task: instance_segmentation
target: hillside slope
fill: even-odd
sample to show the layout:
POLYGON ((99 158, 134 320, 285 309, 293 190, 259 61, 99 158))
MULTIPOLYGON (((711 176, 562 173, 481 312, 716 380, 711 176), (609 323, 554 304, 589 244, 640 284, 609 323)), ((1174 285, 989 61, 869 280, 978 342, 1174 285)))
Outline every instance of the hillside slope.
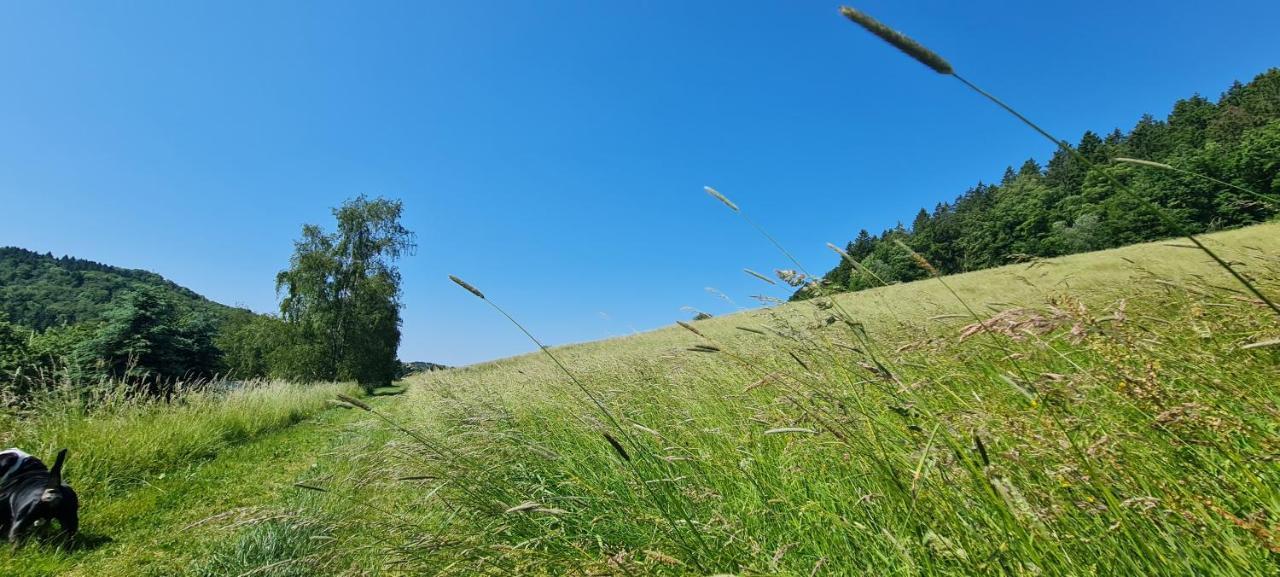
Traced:
MULTIPOLYGON (((952 289, 982 316, 1017 306, 1042 306, 1056 295, 1070 294, 1096 304, 1167 289, 1169 284, 1204 283, 1242 294, 1243 289, 1208 257, 1180 238, 1035 261, 946 276, 944 285, 932 278, 836 295, 832 299, 867 328, 869 335, 895 339, 926 324, 968 324, 974 321, 947 288, 952 289)), ((640 334, 554 348, 556 352, 593 364, 593 359, 614 361, 635 356, 648 358, 679 353, 687 344, 689 332, 674 325, 640 334)), ((1244 273, 1271 283, 1266 267, 1280 261, 1280 221, 1202 236, 1211 248, 1224 251, 1227 259, 1237 259, 1244 273)), ((736 327, 755 326, 781 321, 818 325, 837 312, 802 302, 792 302, 774 307, 744 311, 695 322, 694 326, 720 339, 747 345, 758 340, 736 327)), ((548 363, 541 353, 532 353, 462 368, 466 371, 487 371, 496 366, 509 370, 530 370, 524 363, 537 367, 548 363)), ((762 292, 773 290, 775 297, 786 297, 784 288, 762 286, 762 292)), ((440 375, 457 376, 457 371, 440 375)))
MULTIPOLYGON (((487 569, 515 574, 685 574, 876 575, 1047 574, 1257 575, 1273 572, 1279 505, 1280 357, 1276 319, 1201 253, 1171 240, 1030 263, 840 295, 832 307, 810 301, 696 322, 697 334, 678 326, 620 339, 552 349, 581 387, 541 353, 417 377, 400 412, 427 440, 407 443, 388 457, 399 476, 433 476, 434 500, 449 503, 463 524, 427 515, 414 530, 373 529, 390 547, 406 547, 414 570, 460 575, 487 569), (417 532, 449 531, 449 542, 417 543, 417 532), (588 391, 610 410, 607 416, 586 396, 588 391)), ((1280 223, 1209 235, 1208 241, 1272 294, 1280 293, 1280 223)), ((393 482, 362 489, 362 495, 415 497, 393 482)))
POLYGON ((50 253, 43 254, 16 247, 0 247, 0 310, 6 314, 11 322, 38 330, 68 324, 74 324, 99 318, 114 298, 124 292, 144 287, 157 288, 172 296, 175 301, 190 308, 210 313, 211 317, 218 318, 236 309, 212 301, 153 272, 143 270, 122 268, 68 256, 55 257, 50 253))

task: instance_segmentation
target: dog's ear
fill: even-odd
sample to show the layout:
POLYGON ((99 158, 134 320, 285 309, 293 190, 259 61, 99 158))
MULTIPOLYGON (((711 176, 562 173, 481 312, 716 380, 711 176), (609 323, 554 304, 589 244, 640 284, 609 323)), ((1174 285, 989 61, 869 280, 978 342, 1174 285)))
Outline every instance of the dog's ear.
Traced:
POLYGON ((67 452, 67 449, 63 448, 58 454, 51 470, 49 480, 46 489, 57 489, 62 483, 61 475, 67 452))

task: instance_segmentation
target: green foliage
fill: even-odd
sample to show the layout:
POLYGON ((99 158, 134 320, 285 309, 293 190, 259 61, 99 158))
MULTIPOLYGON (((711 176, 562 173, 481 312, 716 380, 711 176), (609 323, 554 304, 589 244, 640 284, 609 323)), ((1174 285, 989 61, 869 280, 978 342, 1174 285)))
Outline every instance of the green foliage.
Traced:
POLYGON ((251 574, 266 577, 308 577, 316 575, 315 567, 327 541, 332 539, 322 527, 315 523, 292 521, 269 521, 253 526, 242 534, 234 544, 195 564, 187 573, 191 577, 220 577, 251 574))
POLYGON ((34 390, 64 383, 82 386, 103 379, 148 380, 156 390, 170 387, 175 380, 207 378, 222 372, 239 379, 271 377, 304 382, 355 380, 370 388, 388 384, 402 372, 396 354, 400 336, 400 275, 393 262, 413 248, 412 234, 400 224, 401 202, 360 197, 333 211, 339 225, 332 235, 314 225, 305 225, 289 269, 279 274, 276 285, 284 294, 279 318, 214 303, 151 272, 118 268, 71 257, 57 258, 17 248, 0 248, 0 372, 0 404, 21 400, 34 390))
POLYGON ((396 354, 400 338, 400 275, 393 262, 414 249, 413 234, 401 225, 402 203, 382 198, 371 199, 361 196, 334 210, 338 230, 331 234, 314 225, 304 225, 302 238, 295 242, 295 251, 288 269, 278 274, 277 289, 283 293, 281 312, 300 347, 289 354, 289 361, 304 360, 305 373, 287 375, 292 378, 357 381, 367 389, 389 385, 400 369, 396 354))
POLYGON ((176 379, 203 379, 223 371, 222 352, 216 343, 229 320, 255 317, 252 312, 215 303, 154 273, 110 266, 72 257, 60 257, 10 247, 0 249, 0 318, 7 315, 12 321, 0 321, 0 389, 6 393, 0 402, 22 401, 36 390, 63 384, 84 386, 108 377, 170 385, 176 379))
POLYGON ((0 314, 0 403, 3 403, 5 396, 17 397, 25 393, 25 387, 19 388, 25 382, 23 371, 28 369, 31 364, 30 359, 32 355, 29 344, 30 337, 29 332, 9 322, 2 311, 0 314))
POLYGON ((113 378, 146 379, 163 381, 192 377, 209 377, 221 369, 221 353, 213 344, 217 329, 215 323, 203 311, 183 310, 167 293, 147 286, 124 294, 105 312, 90 338, 79 343, 75 350, 75 360, 84 364, 83 369, 93 375, 113 378))
POLYGON ((73 380, 80 376, 81 370, 76 360, 76 348, 92 336, 93 326, 86 324, 54 328, 39 332, 7 322, 0 312, 0 404, 10 404, 25 399, 36 390, 49 387, 59 380, 73 380))
POLYGON ((1247 84, 1235 83, 1216 103, 1197 95, 1177 102, 1164 122, 1147 114, 1126 134, 1117 129, 1104 138, 1093 132, 1085 132, 1075 149, 1097 166, 1090 171, 1081 161, 1060 148, 1043 169, 1033 160, 1025 161, 1016 172, 1010 167, 999 184, 979 184, 950 203, 939 204, 931 213, 921 209, 907 231, 900 226, 874 236, 863 230, 847 251, 874 276, 843 260, 825 276, 822 291, 805 286, 792 299, 810 298, 817 292, 856 290, 921 278, 923 271, 894 244, 901 239, 944 274, 984 269, 1032 257, 1048 257, 1119 246, 1173 236, 1179 233, 1145 201, 1161 206, 1185 232, 1199 233, 1263 222, 1276 216, 1280 206, 1245 190, 1280 198, 1280 69, 1271 69, 1247 84), (1188 174, 1110 163, 1117 156, 1162 162, 1233 186, 1227 186, 1188 174), (1131 187, 1141 198, 1117 190, 1109 175, 1131 187))
POLYGON ((310 383, 328 379, 333 375, 326 371, 326 350, 307 331, 307 327, 274 316, 246 314, 233 317, 224 327, 215 344, 224 352, 223 362, 230 377, 239 379, 268 377, 310 383))
POLYGON ((117 298, 125 293, 146 288, 154 288, 168 294, 174 301, 192 309, 201 310, 213 318, 234 309, 211 301, 152 272, 141 270, 121 268, 67 256, 57 257, 14 247, 1 247, 0 252, 0 311, 7 313, 10 322, 40 331, 53 327, 98 320, 117 298))

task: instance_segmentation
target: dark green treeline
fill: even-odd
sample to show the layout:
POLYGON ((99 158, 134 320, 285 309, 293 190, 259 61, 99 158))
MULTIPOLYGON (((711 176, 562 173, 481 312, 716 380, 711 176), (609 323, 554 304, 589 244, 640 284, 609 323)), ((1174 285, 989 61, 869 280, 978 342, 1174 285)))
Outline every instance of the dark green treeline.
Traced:
MULTIPOLYGON (((896 241, 906 243, 944 274, 983 269, 1037 257, 1051 257, 1177 236, 1177 232, 1139 198, 1119 192, 1102 171, 1109 172, 1135 192, 1165 209, 1184 230, 1196 233, 1244 226, 1273 218, 1280 207, 1263 197, 1280 197, 1280 69, 1270 69, 1247 84, 1235 83, 1215 102, 1197 95, 1177 102, 1165 121, 1146 114, 1127 133, 1117 129, 1105 135, 1087 131, 1075 146, 1095 166, 1091 170, 1060 148, 1044 167, 1033 159, 1007 169, 999 184, 979 183, 953 200, 919 211, 908 227, 900 224, 875 235, 864 229, 845 248, 860 267, 843 259, 821 279, 819 292, 860 290, 890 283, 918 280, 928 275, 896 241), (1111 162, 1119 156, 1160 162, 1257 193, 1252 194, 1202 178, 1144 166, 1111 162)), ((792 299, 814 297, 813 285, 799 290, 792 299)))

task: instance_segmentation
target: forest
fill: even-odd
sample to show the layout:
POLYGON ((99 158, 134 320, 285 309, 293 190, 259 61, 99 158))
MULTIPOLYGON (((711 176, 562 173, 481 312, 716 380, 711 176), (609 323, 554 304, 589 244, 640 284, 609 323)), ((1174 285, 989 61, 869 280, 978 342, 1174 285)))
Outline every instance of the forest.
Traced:
POLYGON ((1103 136, 1089 130, 1074 147, 1095 168, 1091 169, 1062 147, 1043 166, 1032 158, 1006 170, 999 183, 980 182, 951 201, 939 203, 931 211, 922 208, 906 227, 902 222, 875 235, 864 229, 848 242, 838 264, 818 281, 806 283, 791 298, 799 300, 831 292, 855 291, 888 284, 916 280, 929 275, 899 243, 904 243, 928 261, 941 275, 978 270, 1027 260, 1104 249, 1175 236, 1229 229, 1266 221, 1277 214, 1280 191, 1280 69, 1270 69, 1246 84, 1235 82, 1215 102, 1198 95, 1178 101, 1164 121, 1147 113, 1127 132, 1116 129, 1103 136), (1118 157, 1160 162, 1176 170, 1161 170, 1139 164, 1112 162, 1118 157), (1111 177, 1125 185, 1143 199, 1118 191, 1111 177), (1173 222, 1151 210, 1151 203, 1164 209, 1173 222))
POLYGON ((38 331, 98 319, 113 300, 130 291, 155 290, 187 308, 210 317, 231 313, 231 308, 209 300, 153 272, 136 269, 127 269, 69 256, 56 257, 50 253, 39 253, 16 247, 0 247, 0 311, 7 315, 9 321, 38 331))
POLYGON ((114 267, 91 261, 10 247, 0 249, 0 404, 21 402, 36 389, 65 385, 79 387, 109 380, 127 381, 150 394, 163 393, 182 383, 270 378, 296 382, 355 381, 369 388, 387 384, 416 366, 400 364, 396 354, 400 336, 400 280, 394 261, 413 249, 412 233, 400 226, 401 202, 360 196, 333 210, 338 227, 332 234, 315 225, 306 225, 288 267, 274 280, 282 302, 279 314, 260 314, 215 303, 152 272, 114 267))

